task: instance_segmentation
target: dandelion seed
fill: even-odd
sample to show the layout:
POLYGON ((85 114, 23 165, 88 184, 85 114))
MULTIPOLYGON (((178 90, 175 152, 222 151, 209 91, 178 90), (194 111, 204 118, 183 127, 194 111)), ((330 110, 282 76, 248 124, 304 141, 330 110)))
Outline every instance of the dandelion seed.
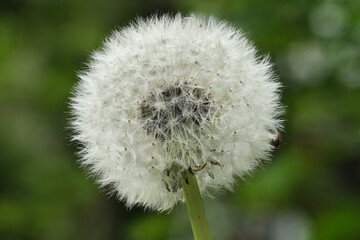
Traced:
POLYGON ((211 17, 205 18, 197 16, 183 17, 179 14, 174 17, 164 16, 141 20, 119 31, 115 31, 106 41, 102 49, 94 53, 87 69, 79 75, 80 81, 76 87, 71 105, 73 112, 72 126, 75 132, 74 139, 82 143, 81 158, 82 164, 89 167, 102 186, 111 186, 121 200, 125 201, 128 206, 140 205, 159 211, 170 209, 179 201, 184 201, 184 196, 180 182, 184 170, 189 169, 198 179, 201 194, 209 195, 214 190, 231 188, 237 177, 242 177, 255 169, 262 161, 267 159, 273 147, 268 139, 275 139, 282 123, 278 118, 283 111, 279 103, 279 84, 275 78, 267 58, 259 58, 253 45, 245 38, 244 34, 227 23, 211 17), (245 98, 246 104, 241 104, 245 98))

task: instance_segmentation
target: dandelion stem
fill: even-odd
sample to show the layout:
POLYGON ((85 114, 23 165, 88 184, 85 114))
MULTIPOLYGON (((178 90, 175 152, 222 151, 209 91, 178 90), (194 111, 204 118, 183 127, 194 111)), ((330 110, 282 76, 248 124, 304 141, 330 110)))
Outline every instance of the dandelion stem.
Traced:
POLYGON ((196 240, 211 240, 211 236, 203 204, 195 175, 186 170, 183 174, 183 178, 181 179, 181 183, 184 193, 185 199, 190 220, 193 232, 194 238, 196 240))

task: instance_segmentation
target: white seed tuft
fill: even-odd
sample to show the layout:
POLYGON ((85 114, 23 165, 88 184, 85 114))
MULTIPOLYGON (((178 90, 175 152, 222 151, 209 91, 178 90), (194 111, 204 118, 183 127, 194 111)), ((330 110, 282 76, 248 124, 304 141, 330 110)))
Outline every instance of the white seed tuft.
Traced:
POLYGON ((271 139, 276 138, 278 130, 282 128, 279 117, 282 113, 282 108, 279 104, 279 84, 274 77, 268 58, 262 59, 256 55, 256 50, 240 31, 223 21, 196 16, 183 17, 179 14, 174 17, 166 16, 140 20, 127 27, 113 33, 106 41, 102 49, 94 53, 86 71, 81 72, 71 103, 73 118, 70 122, 75 133, 73 139, 81 143, 81 163, 89 168, 98 178, 98 182, 103 186, 110 186, 128 206, 141 205, 159 211, 171 209, 179 200, 183 201, 183 194, 180 183, 181 172, 190 168, 196 175, 201 193, 207 195, 221 188, 231 189, 236 177, 241 177, 255 169, 263 159, 267 159, 272 149, 271 139))

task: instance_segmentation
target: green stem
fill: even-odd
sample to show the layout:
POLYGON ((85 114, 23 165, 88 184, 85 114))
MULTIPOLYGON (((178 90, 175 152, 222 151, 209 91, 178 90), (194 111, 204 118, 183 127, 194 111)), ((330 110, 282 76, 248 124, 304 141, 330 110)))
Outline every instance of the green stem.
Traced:
POLYGON ((196 240, 211 240, 211 235, 209 229, 205 212, 203 204, 195 175, 186 170, 183 174, 183 178, 181 179, 181 183, 184 193, 185 199, 190 220, 193 232, 194 238, 196 240))

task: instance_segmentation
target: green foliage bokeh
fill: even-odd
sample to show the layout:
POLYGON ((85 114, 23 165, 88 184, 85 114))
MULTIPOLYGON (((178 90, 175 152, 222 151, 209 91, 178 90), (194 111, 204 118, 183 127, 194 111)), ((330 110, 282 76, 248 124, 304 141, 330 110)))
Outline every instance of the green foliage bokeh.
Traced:
POLYGON ((353 240, 360 239, 360 2, 356 0, 290 1, 276 0, 216 1, 194 0, 118 1, 87 1, 5 0, 0 3, 0 239, 8 240, 113 239, 192 239, 191 230, 184 206, 178 206, 169 214, 159 214, 145 211, 140 208, 127 209, 105 190, 98 189, 94 181, 78 164, 74 153, 77 146, 69 141, 71 133, 66 126, 69 115, 68 100, 78 72, 83 68, 92 50, 97 48, 111 31, 127 24, 138 16, 145 17, 155 13, 200 13, 226 19, 243 30, 250 39, 255 42, 261 55, 270 54, 279 78, 283 85, 283 101, 287 108, 284 138, 287 143, 274 153, 273 161, 265 165, 254 174, 239 182, 233 193, 223 192, 215 199, 205 199, 205 205, 214 239, 268 240, 353 240))

